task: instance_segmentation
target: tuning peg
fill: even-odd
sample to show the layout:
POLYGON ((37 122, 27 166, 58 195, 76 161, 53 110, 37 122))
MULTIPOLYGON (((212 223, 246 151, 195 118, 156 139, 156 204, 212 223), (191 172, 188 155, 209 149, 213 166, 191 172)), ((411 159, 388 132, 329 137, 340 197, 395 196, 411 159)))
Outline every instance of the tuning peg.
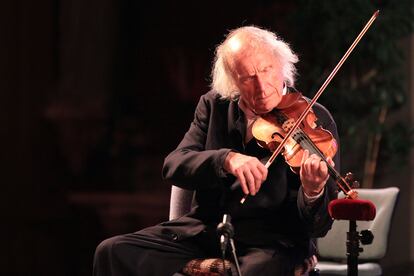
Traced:
POLYGON ((355 189, 360 187, 360 185, 359 181, 353 181, 352 184, 352 188, 355 189))
POLYGON ((349 172, 347 174, 346 172, 345 179, 347 182, 352 182, 354 180, 354 176, 353 173, 349 172))

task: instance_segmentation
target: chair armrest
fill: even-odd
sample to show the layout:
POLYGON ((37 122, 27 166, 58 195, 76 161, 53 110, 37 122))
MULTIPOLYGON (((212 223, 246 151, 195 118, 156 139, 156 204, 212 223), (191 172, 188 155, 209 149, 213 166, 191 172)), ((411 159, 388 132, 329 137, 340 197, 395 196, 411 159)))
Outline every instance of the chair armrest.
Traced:
POLYGON ((175 219, 182 216, 190 211, 192 206, 193 199, 195 192, 192 190, 188 190, 172 185, 170 203, 170 207, 169 218, 170 220, 175 219))

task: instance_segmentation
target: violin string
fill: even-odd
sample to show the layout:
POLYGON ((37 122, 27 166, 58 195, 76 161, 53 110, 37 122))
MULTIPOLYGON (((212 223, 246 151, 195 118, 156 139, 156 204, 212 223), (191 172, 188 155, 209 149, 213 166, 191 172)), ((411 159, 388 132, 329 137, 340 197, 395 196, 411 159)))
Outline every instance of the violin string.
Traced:
POLYGON ((303 138, 303 142, 301 143, 299 141, 299 145, 300 143, 302 147, 302 148, 307 149, 310 151, 310 154, 317 154, 321 159, 327 163, 328 167, 328 168, 335 177, 338 177, 339 172, 338 174, 334 169, 328 162, 326 158, 322 152, 314 144, 306 134, 307 133, 304 133, 302 129, 298 129, 298 134, 303 138))
POLYGON ((304 140, 306 144, 319 154, 319 156, 322 160, 326 162, 328 169, 329 172, 330 170, 330 174, 335 177, 335 181, 341 190, 347 195, 347 191, 352 190, 350 186, 340 174, 337 170, 330 165, 325 156, 316 146, 307 135, 308 134, 304 133, 301 129, 304 135, 304 140), (346 190, 343 186, 344 183, 345 185, 347 189, 346 190))
POLYGON ((303 139, 303 146, 299 141, 299 143, 302 147, 302 148, 310 150, 313 153, 318 155, 322 160, 326 162, 328 169, 328 170, 333 177, 335 177, 337 184, 344 193, 347 193, 347 191, 342 185, 340 182, 343 182, 350 191, 352 189, 351 188, 349 184, 343 178, 335 168, 330 165, 325 156, 320 150, 312 141, 306 133, 300 128, 296 131, 303 139))
POLYGON ((319 155, 320 158, 324 161, 325 161, 328 168, 329 174, 335 178, 336 183, 340 189, 342 191, 346 194, 348 194, 348 191, 352 189, 350 187, 349 185, 342 177, 327 161, 324 154, 323 154, 302 130, 300 130, 301 134, 303 134, 303 143, 301 144, 302 148, 310 150, 313 153, 319 155), (341 184, 345 182, 347 189, 341 184))
MULTIPOLYGON (((346 194, 348 194, 348 191, 352 190, 352 189, 345 179, 341 176, 339 172, 330 165, 325 156, 320 150, 312 141, 307 134, 303 131, 301 127, 297 127, 299 128, 295 131, 295 134, 297 134, 304 139, 302 140, 304 141, 297 141, 294 137, 295 135, 292 135, 292 137, 302 148, 306 149, 307 145, 307 149, 311 151, 319 156, 322 160, 326 162, 328 169, 329 173, 335 178, 335 181, 340 189, 346 194), (342 184, 346 184, 347 189, 344 188, 342 184), (300 143, 303 142, 304 146, 300 143)), ((285 114, 281 112, 276 112, 276 116, 280 124, 284 124, 284 121, 288 120, 288 116, 285 114)))

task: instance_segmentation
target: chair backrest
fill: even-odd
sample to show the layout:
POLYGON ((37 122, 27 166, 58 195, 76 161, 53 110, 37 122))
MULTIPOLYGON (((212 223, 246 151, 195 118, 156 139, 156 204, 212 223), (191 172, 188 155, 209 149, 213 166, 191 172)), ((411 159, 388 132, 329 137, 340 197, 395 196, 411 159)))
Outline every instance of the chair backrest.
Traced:
POLYGON ((171 191, 169 218, 170 220, 175 219, 182 216, 190 211, 193 203, 193 200, 195 193, 193 190, 187 190, 173 185, 171 191))
MULTIPOLYGON (((390 226, 399 190, 398 188, 394 187, 379 189, 357 189, 360 198, 372 201, 376 207, 376 218, 372 221, 357 221, 357 231, 368 229, 372 231, 374 238, 373 243, 369 245, 362 245, 363 251, 359 256, 359 259, 365 260, 380 259, 385 256, 386 251, 390 226)), ((349 229, 349 221, 339 221, 335 220, 333 224, 332 228, 325 237, 317 239, 317 243, 319 255, 324 258, 339 259, 346 259, 346 233, 349 229)), ((343 193, 340 193, 339 197, 344 197, 343 193)))

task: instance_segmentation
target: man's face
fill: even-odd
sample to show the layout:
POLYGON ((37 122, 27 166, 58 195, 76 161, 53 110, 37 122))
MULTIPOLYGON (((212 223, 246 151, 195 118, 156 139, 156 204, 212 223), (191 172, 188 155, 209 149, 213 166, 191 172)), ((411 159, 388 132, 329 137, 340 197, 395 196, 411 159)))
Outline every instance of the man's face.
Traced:
POLYGON ((245 105, 258 115, 267 113, 276 107, 281 100, 283 88, 283 78, 282 69, 279 62, 273 53, 269 49, 262 47, 264 48, 252 49, 247 49, 241 50, 233 54, 233 75, 240 93, 240 100, 244 102, 245 105))

